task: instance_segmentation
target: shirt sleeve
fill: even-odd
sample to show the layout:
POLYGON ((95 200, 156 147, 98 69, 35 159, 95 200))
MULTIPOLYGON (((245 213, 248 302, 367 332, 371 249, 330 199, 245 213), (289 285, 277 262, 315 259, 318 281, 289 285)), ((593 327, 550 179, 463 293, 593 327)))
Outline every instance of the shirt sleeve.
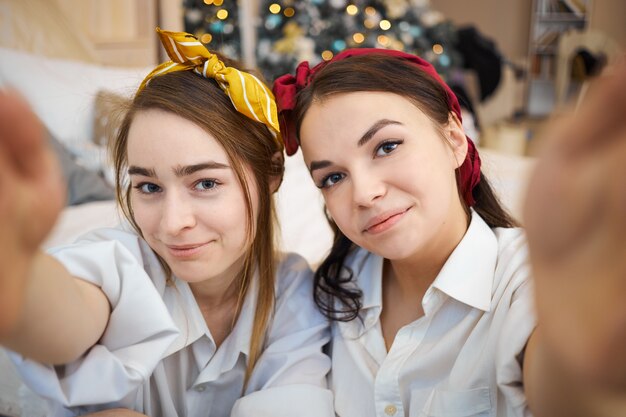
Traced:
POLYGON ((502 258, 498 261, 505 264, 511 275, 510 284, 510 302, 509 309, 505 317, 496 353, 496 375, 498 387, 506 399, 508 415, 520 417, 528 417, 532 415, 527 405, 523 380, 523 362, 525 349, 528 341, 536 326, 536 315, 534 307, 533 287, 531 277, 531 269, 528 260, 528 253, 524 241, 520 238, 515 254, 510 256, 508 260, 502 258))
POLYGON ((277 295, 275 313, 269 331, 265 349, 252 374, 245 395, 236 402, 231 413, 231 417, 291 417, 296 415, 302 417, 315 417, 334 416, 332 392, 327 388, 326 376, 330 369, 330 358, 321 350, 330 340, 329 323, 318 310, 313 300, 313 275, 304 259, 296 255, 288 255, 281 264, 277 277, 277 295))
POLYGON ((106 328, 99 342, 76 361, 62 366, 50 366, 27 359, 14 352, 8 353, 25 383, 36 393, 65 407, 102 404, 121 400, 148 379, 164 353, 177 336, 178 331, 161 297, 144 268, 138 236, 120 231, 112 231, 79 242, 75 244, 51 250, 51 254, 55 257, 69 270, 71 274, 101 287, 111 304, 111 314, 106 328))

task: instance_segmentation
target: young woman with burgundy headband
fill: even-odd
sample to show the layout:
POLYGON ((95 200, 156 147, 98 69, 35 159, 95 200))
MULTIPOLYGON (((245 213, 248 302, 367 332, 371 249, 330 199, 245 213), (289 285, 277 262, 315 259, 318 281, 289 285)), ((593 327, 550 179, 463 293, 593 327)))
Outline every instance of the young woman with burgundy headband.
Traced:
POLYGON ((278 253, 274 244, 275 213, 272 195, 282 180, 284 161, 274 99, 268 87, 233 62, 209 51, 190 34, 158 31, 172 61, 159 65, 142 83, 127 112, 113 147, 119 202, 128 222, 118 228, 93 231, 72 245, 56 248, 46 255, 38 249, 59 212, 64 193, 54 162, 42 139, 41 126, 19 98, 0 91, 0 228, 2 232, 0 287, 0 343, 12 351, 10 355, 27 385, 52 402, 51 416, 83 415, 94 411, 98 416, 205 417, 300 416, 321 417, 334 415, 326 378, 331 362, 322 349, 329 339, 328 323, 312 301, 312 272, 302 257, 278 253))
POLYGON ((418 57, 396 51, 359 49, 347 50, 311 69, 306 62, 299 65, 295 75, 281 76, 273 86, 288 155, 301 147, 306 165, 324 197, 329 220, 336 233, 332 249, 315 274, 315 301, 332 323, 330 386, 334 392, 336 413, 340 417, 429 416, 562 416, 617 415, 605 405, 621 407, 626 387, 626 306, 624 302, 626 202, 622 179, 626 177, 626 125, 618 110, 626 105, 626 70, 593 91, 579 114, 553 129, 554 143, 535 174, 526 207, 529 247, 522 230, 500 204, 480 168, 480 157, 471 140, 463 132, 458 100, 429 64, 418 57), (597 209, 607 216, 593 222, 597 209), (597 204, 589 201, 593 189, 597 204), (592 237, 598 245, 587 245, 592 237))

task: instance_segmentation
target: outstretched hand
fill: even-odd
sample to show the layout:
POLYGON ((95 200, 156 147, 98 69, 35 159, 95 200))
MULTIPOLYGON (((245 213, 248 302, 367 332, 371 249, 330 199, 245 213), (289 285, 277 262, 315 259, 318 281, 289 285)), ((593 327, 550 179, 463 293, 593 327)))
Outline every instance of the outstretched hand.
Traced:
POLYGON ((46 142, 44 128, 23 99, 13 92, 0 90, 0 228, 2 235, 0 242, 0 335, 8 333, 15 325, 22 304, 27 274, 32 260, 39 247, 53 226, 65 202, 65 187, 57 160, 46 142))
POLYGON ((525 210, 525 220, 536 287, 536 300, 541 332, 548 348, 576 378, 599 388, 626 393, 626 264, 626 65, 622 64, 593 84, 577 112, 560 120, 546 132, 547 144, 530 184, 525 210))

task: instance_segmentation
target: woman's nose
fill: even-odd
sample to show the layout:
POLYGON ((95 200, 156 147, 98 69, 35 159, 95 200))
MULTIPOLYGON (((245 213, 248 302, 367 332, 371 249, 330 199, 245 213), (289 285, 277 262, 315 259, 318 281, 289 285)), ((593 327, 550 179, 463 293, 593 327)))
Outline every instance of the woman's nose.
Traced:
POLYGON ((386 191, 386 185, 382 178, 375 172, 367 169, 363 169, 352 173, 353 200, 355 204, 360 207, 368 207, 375 203, 376 200, 385 195, 386 191))
POLYGON ((176 235, 186 229, 193 227, 196 222, 192 202, 187 198, 177 193, 171 193, 165 197, 161 217, 161 226, 164 232, 169 235, 176 235))

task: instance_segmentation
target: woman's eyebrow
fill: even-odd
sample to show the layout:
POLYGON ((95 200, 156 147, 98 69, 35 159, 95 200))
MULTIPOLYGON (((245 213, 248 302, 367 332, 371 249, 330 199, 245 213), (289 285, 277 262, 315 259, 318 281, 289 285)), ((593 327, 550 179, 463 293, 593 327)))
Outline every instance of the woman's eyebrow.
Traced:
POLYGON ((139 175, 147 177, 156 177, 156 172, 152 169, 145 168, 136 166, 130 166, 128 169, 128 174, 131 175, 139 175))
POLYGON ((182 177, 191 175, 198 171, 208 169, 227 169, 231 167, 229 165, 218 162, 212 161, 205 162, 176 168, 175 167, 174 172, 177 177, 182 177))
MULTIPOLYGON (((174 168, 174 172, 177 177, 182 177, 191 175, 198 171, 206 169, 227 169, 231 167, 225 164, 213 161, 208 161, 210 162, 205 162, 191 165, 174 168)), ((156 178, 157 176, 155 170, 152 168, 147 168, 136 166, 130 166, 128 170, 128 175, 139 175, 147 177, 156 178)))
POLYGON ((380 119, 371 126, 363 135, 359 140, 357 144, 360 147, 366 144, 379 130, 388 125, 394 124, 395 125, 402 125, 401 122, 388 119, 380 119))
POLYGON ((312 174, 314 170, 322 169, 332 165, 331 161, 326 160, 323 160, 319 161, 312 161, 309 168, 309 172, 312 174))

